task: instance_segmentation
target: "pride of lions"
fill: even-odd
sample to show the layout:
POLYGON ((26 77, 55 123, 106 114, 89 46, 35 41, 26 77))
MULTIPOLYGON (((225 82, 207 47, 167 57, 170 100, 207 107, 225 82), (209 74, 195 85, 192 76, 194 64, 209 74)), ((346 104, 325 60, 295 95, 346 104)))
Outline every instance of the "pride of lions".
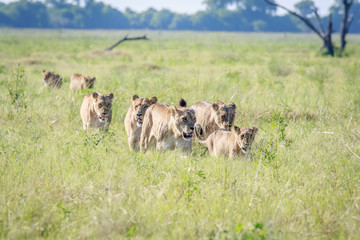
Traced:
MULTIPOLYGON (((204 101, 197 102, 188 109, 185 99, 180 99, 178 106, 172 106, 162 103, 158 103, 157 97, 146 98, 133 95, 131 99, 131 104, 124 120, 124 124, 128 138, 128 143, 130 150, 139 151, 145 151, 153 146, 158 150, 168 150, 181 149, 182 154, 187 154, 191 152, 192 148, 193 134, 199 143, 206 145, 211 155, 216 156, 223 155, 231 158, 243 156, 249 153, 258 128, 254 126, 250 128, 241 128, 234 126, 234 122, 236 111, 236 105, 233 103, 227 105, 220 101, 212 103, 204 101)), ((112 118, 112 103, 114 96, 112 92, 106 95, 96 92, 94 92, 84 97, 80 110, 80 114, 83 124, 83 129, 86 131, 90 128, 108 129, 112 118)), ((96 78, 92 78, 86 75, 78 74, 73 74, 70 80, 70 88, 75 91, 82 89, 86 89, 93 88, 96 78)), ((60 88, 62 85, 62 78, 53 72, 43 70, 43 78, 45 86, 53 88, 60 88)))

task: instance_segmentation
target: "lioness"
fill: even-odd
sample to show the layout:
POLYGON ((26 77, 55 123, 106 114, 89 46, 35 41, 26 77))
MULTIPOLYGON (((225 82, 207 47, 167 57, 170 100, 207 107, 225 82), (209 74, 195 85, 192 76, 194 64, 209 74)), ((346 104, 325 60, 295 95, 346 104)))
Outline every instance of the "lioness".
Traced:
POLYGON ((151 146, 156 145, 157 150, 172 150, 176 148, 181 148, 183 154, 191 152, 192 140, 192 136, 194 129, 194 125, 196 121, 194 109, 186 108, 186 102, 181 98, 179 106, 170 106, 163 104, 152 104, 147 111, 143 120, 143 123, 140 141, 140 150, 146 150, 151 146))
POLYGON ((154 96, 148 99, 149 98, 141 98, 140 99, 138 95, 133 95, 132 98, 132 103, 127 113, 125 118, 124 123, 128 138, 128 142, 130 150, 139 150, 139 144, 142 127, 143 120, 146 110, 153 104, 157 103, 157 97, 154 96))
POLYGON ((112 93, 106 95, 96 92, 86 95, 81 106, 80 113, 83 123, 83 128, 86 132, 90 128, 99 128, 107 130, 111 122, 112 116, 112 101, 114 97, 112 93))
POLYGON ((70 83, 70 89, 76 91, 80 89, 84 89, 93 88, 96 78, 97 77, 94 77, 92 78, 86 75, 78 74, 74 74, 71 76, 70 83))
POLYGON ((231 128, 231 131, 225 130, 218 130, 209 135, 209 136, 205 141, 201 137, 201 133, 202 129, 199 123, 196 123, 195 128, 195 134, 199 142, 206 145, 211 155, 214 156, 224 155, 232 158, 236 156, 238 157, 245 154, 249 153, 256 134, 258 130, 258 128, 254 126, 251 128, 239 128, 235 126, 231 128))
POLYGON ((236 105, 233 103, 226 105, 223 102, 219 101, 212 103, 204 101, 200 101, 202 102, 198 102, 191 107, 195 112, 197 121, 202 127, 203 137, 206 138, 213 132, 220 129, 230 130, 233 125, 235 116, 236 105))
POLYGON ((45 86, 51 87, 54 88, 60 88, 62 84, 62 79, 58 74, 54 74, 54 72, 52 71, 47 71, 43 70, 42 75, 43 73, 43 79, 45 86))

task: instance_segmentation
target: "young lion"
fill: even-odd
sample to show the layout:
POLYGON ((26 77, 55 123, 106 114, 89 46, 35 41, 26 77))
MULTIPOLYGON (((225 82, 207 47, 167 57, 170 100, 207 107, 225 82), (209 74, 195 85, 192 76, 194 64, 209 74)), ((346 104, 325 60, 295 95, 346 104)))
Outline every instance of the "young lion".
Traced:
POLYGON ((112 93, 106 95, 96 92, 86 95, 81 106, 80 113, 83 123, 83 128, 86 132, 90 128, 99 128, 107 130, 111 122, 112 116, 112 101, 114 97, 112 93))
POLYGON ((154 104, 150 106, 146 113, 144 118, 140 141, 140 150, 146 150, 151 146, 156 146, 157 150, 172 150, 176 148, 181 148, 183 154, 191 152, 192 140, 192 136, 194 129, 194 125, 196 121, 194 109, 186 108, 186 102, 181 98, 179 106, 170 106, 163 104, 154 104))
POLYGON ((52 71, 47 71, 43 70, 42 75, 43 73, 43 79, 45 86, 46 86, 54 88, 60 88, 62 85, 62 79, 58 74, 54 74, 54 72, 52 71))
POLYGON ((142 127, 143 120, 146 110, 153 104, 157 103, 157 97, 154 96, 149 99, 147 98, 139 98, 138 94, 134 96, 132 96, 132 103, 127 113, 125 118, 124 123, 128 138, 128 142, 130 150, 139 150, 139 144, 142 127))
POLYGON ((226 105, 223 102, 219 101, 211 104, 210 102, 200 101, 202 102, 198 102, 191 107, 195 111, 197 122, 202 126, 203 130, 204 138, 206 138, 213 132, 220 129, 230 130, 233 125, 235 116, 236 105, 233 103, 226 105))
POLYGON ((93 88, 96 78, 97 77, 92 78, 86 75, 78 74, 73 74, 70 80, 70 89, 76 91, 80 89, 84 89, 93 88))
POLYGON ((199 142, 206 145, 211 155, 214 156, 224 155, 232 158, 236 156, 238 157, 246 154, 250 152, 252 143, 253 143, 256 134, 258 130, 258 128, 254 126, 251 128, 241 128, 235 127, 237 126, 232 127, 231 131, 225 130, 218 130, 209 135, 209 137, 205 140, 201 139, 201 133, 202 129, 200 124, 196 122, 195 129, 196 127, 195 134, 199 142))

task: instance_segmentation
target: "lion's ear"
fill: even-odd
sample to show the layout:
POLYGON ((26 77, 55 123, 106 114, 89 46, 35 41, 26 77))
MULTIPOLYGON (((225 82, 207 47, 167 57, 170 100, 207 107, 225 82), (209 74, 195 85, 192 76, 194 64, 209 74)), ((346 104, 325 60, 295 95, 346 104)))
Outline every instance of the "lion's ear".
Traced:
POLYGON ((233 125, 231 129, 231 131, 236 133, 239 134, 240 134, 241 130, 240 128, 234 125, 233 125))
POLYGON ((134 101, 140 97, 137 95, 133 95, 132 97, 132 101, 134 101))
POLYGON ((109 100, 113 100, 114 95, 113 94, 111 91, 108 95, 108 97, 111 99, 109 100))
POLYGON ((181 98, 179 102, 179 106, 182 107, 186 107, 187 105, 186 101, 182 98, 181 98))
POLYGON ((90 80, 94 81, 96 80, 96 77, 95 77, 90 80))
POLYGON ((232 109, 236 110, 236 105, 234 103, 230 103, 228 106, 230 108, 234 108, 232 109))
POLYGON ((97 92, 93 92, 92 95, 92 96, 95 100, 98 96, 98 93, 97 92))
POLYGON ((45 73, 47 71, 43 70, 42 73, 45 73))
POLYGON ((256 134, 258 130, 258 127, 257 126, 253 126, 252 129, 254 134, 256 134))
POLYGON ((212 109, 216 111, 219 109, 219 106, 215 103, 212 104, 212 109))
POLYGON ((149 100, 151 104, 153 104, 157 103, 158 100, 156 96, 154 96, 149 99, 149 100))

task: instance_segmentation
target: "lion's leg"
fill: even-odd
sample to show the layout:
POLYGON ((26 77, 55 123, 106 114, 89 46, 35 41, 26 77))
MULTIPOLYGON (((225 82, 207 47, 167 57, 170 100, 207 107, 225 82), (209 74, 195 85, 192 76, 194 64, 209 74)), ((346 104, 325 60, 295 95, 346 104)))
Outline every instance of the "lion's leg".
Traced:
POLYGON ((137 137, 129 137, 128 140, 128 142, 130 150, 138 151, 139 149, 139 138, 137 137))
POLYGON ((128 143, 130 151, 131 150, 133 150, 133 140, 131 136, 128 137, 128 143))
POLYGON ((144 153, 147 149, 149 144, 150 133, 147 132, 151 132, 147 129, 143 128, 141 132, 140 143, 140 151, 144 151, 144 153))

